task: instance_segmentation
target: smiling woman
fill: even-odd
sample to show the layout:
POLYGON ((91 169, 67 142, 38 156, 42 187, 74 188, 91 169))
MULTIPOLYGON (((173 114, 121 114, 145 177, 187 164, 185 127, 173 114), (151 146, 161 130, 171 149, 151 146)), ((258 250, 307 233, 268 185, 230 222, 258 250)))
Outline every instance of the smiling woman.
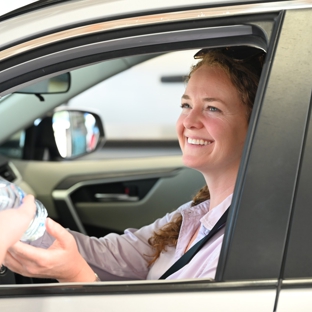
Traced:
MULTIPOLYGON (((186 166, 200 171, 203 175, 207 184, 199 192, 194 199, 192 205, 197 205, 209 199, 209 211, 220 204, 223 200, 233 192, 247 131, 250 114, 252 110, 259 79, 264 59, 265 53, 261 50, 245 47, 233 47, 230 52, 240 55, 247 52, 247 60, 241 65, 242 59, 238 61, 227 55, 228 49, 204 49, 199 52, 206 51, 202 56, 202 60, 194 66, 189 76, 189 80, 184 94, 182 95, 181 114, 177 122, 177 131, 180 145, 183 155, 183 161, 186 166), (252 54, 256 55, 250 59, 252 54)), ((180 237, 182 220, 182 215, 176 218, 153 236, 148 242, 156 249, 155 256, 151 262, 152 264, 168 246, 176 246, 180 237)), ((202 236, 198 234, 202 227, 198 227, 188 244, 185 250, 189 249, 202 236)))
MULTIPOLYGON (((207 184, 195 197, 192 203, 186 203, 175 211, 138 230, 128 228, 123 235, 111 234, 99 239, 91 238, 80 233, 66 230, 52 220, 47 221, 47 235, 33 245, 40 246, 52 245, 46 250, 20 244, 11 249, 5 260, 5 264, 11 269, 24 275, 55 278, 62 282, 93 282, 99 278, 103 280, 136 279, 151 279, 214 278, 223 239, 225 213, 230 205, 248 126, 249 114, 252 108, 255 93, 260 75, 259 68, 262 64, 264 53, 259 53, 251 60, 238 61, 221 49, 207 50, 200 62, 195 65, 190 74, 188 83, 182 99, 182 112, 177 123, 177 131, 185 165, 201 172, 207 184), (188 265, 171 269, 171 265, 180 258, 188 257, 191 251, 210 231, 215 235, 197 251, 188 265)), ((237 47, 239 54, 246 48, 237 47)))

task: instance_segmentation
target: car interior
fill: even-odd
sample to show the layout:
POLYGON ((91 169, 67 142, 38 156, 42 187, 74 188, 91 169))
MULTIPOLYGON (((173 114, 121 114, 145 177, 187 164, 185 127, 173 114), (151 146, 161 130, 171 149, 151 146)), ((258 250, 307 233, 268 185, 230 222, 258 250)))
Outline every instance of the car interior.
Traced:
MULTIPOLYGON (((72 99, 97 86, 101 82, 117 76, 136 66, 165 55, 166 53, 155 53, 144 55, 138 55, 109 60, 88 66, 74 69, 67 74, 66 81, 68 85, 58 88, 58 77, 64 78, 64 73, 35 80, 30 84, 25 84, 17 91, 3 97, 0 103, 0 110, 10 106, 20 112, 21 106, 30 108, 23 115, 24 123, 19 123, 19 128, 14 128, 15 134, 7 138, 3 137, 0 152, 3 160, 0 169, 0 174, 18 185, 28 193, 34 194, 46 207, 50 216, 66 227, 86 234, 100 237, 112 232, 122 233, 127 227, 140 227, 173 210, 179 205, 190 200, 204 182, 201 174, 188 168, 183 167, 176 137, 168 141, 159 135, 158 141, 155 136, 150 140, 110 140, 106 136, 105 125, 105 113, 103 118, 93 111, 99 112, 99 108, 93 108, 92 101, 95 96, 89 96, 86 105, 82 108, 70 103, 72 99), (94 150, 87 150, 86 145, 75 154, 63 156, 57 142, 57 134, 55 116, 62 113, 60 120, 64 119, 64 113, 76 113, 94 115, 99 135, 94 150), (44 112, 40 116, 37 110, 30 109, 34 104, 44 106, 44 112), (161 154, 153 153, 159 144, 163 145, 161 154), (112 141, 118 148, 110 147, 112 141), (153 149, 147 153, 148 148, 153 149)), ((165 90, 154 89, 153 92, 165 92, 169 95, 171 86, 179 85, 179 91, 174 93, 175 102, 171 104, 168 98, 164 105, 176 106, 173 117, 174 122, 178 116, 181 91, 185 86, 185 77, 192 61, 192 57, 198 49, 183 52, 188 54, 178 62, 178 69, 184 64, 185 70, 178 70, 178 77, 167 70, 166 79, 174 77, 174 82, 162 85, 165 90)), ((70 128, 74 128, 73 119, 66 117, 66 121, 71 122, 70 128)), ((73 132, 65 134, 73 141, 73 132)), ((171 66, 168 60, 162 67, 171 66)), ((141 101, 140 107, 146 106, 145 101, 141 101)), ((158 85, 163 77, 157 76, 158 85)), ((26 281, 19 276, 17 282, 26 281)), ((171 52, 166 54, 177 54, 182 52, 171 52)), ((155 99, 153 105, 157 105, 158 99, 155 99)), ((107 94, 103 93, 104 102, 107 94)), ((170 58, 179 59, 175 55, 170 58)), ((173 121, 171 128, 175 127, 173 121)), ((144 75, 141 79, 147 79, 144 75)))

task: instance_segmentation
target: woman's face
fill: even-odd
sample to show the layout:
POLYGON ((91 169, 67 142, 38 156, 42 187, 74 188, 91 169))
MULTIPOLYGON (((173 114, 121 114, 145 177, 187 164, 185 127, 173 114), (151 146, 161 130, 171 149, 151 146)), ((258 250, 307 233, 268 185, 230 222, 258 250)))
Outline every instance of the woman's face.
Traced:
POLYGON ((204 174, 219 173, 230 171, 237 172, 241 157, 248 126, 246 106, 241 101, 238 93, 225 72, 220 67, 203 65, 193 72, 182 97, 182 111, 176 125, 179 141, 183 154, 183 160, 185 165, 200 171, 204 174))

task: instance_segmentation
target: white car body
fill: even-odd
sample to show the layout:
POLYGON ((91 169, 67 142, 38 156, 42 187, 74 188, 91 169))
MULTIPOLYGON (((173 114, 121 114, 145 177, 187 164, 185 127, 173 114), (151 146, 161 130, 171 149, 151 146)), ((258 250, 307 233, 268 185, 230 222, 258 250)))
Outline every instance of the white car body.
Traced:
MULTIPOLYGON (((288 185, 295 190, 302 150, 296 152, 306 136, 301 124, 307 121, 309 94, 311 86, 311 34, 305 30, 312 28, 312 1, 248 1, 166 0, 152 1, 130 0, 80 0, 54 4, 0 21, 0 67, 0 85, 42 68, 58 65, 61 61, 66 62, 75 57, 87 55, 88 51, 100 50, 104 41, 106 52, 113 51, 132 45, 137 48, 163 44, 167 40, 181 40, 179 36, 191 34, 189 41, 201 40, 210 31, 209 40, 231 37, 235 39, 235 31, 241 36, 253 37, 252 23, 259 23, 259 28, 266 36, 268 49, 272 62, 267 63, 257 101, 258 105, 252 118, 249 135, 233 201, 233 209, 227 231, 219 265, 216 281, 197 279, 173 281, 145 281, 107 282, 83 284, 51 284, 0 285, 0 312, 40 311, 47 312, 59 310, 74 311, 189 311, 194 310, 243 311, 311 311, 312 277, 284 278, 283 273, 287 260, 286 242, 291 234, 289 227, 292 211, 293 199, 288 199, 288 185), (88 43, 75 44, 70 47, 49 52, 49 45, 53 43, 57 46, 65 42, 112 32, 130 31, 151 26, 152 30, 145 33, 88 43), (249 217, 248 206, 255 207, 251 212, 254 216, 251 228, 247 221, 249 217), (290 102, 285 109, 278 110, 277 102, 287 102, 288 98, 290 102), (297 88, 292 92, 293 82, 284 80, 292 73, 297 88), (192 28, 192 24, 207 20, 207 26, 192 28), (286 188, 274 178, 284 182, 288 176, 290 181, 286 188), (297 98, 307 106, 301 109, 296 103, 297 98), (287 158, 287 153, 296 155, 296 161, 287 158), (37 51, 46 51, 33 57, 27 55, 37 51), (184 26, 179 29, 169 28, 179 23, 184 26), (290 124, 294 127, 289 133, 284 128, 290 124), (290 62, 292 54, 297 56, 295 63, 290 62), (276 207, 276 215, 266 218, 270 214, 276 207), (291 137, 290 133, 299 133, 297 137, 291 137), (281 168, 293 168, 285 173, 281 168), (287 204, 282 204, 282 199, 287 197, 287 204), (282 87, 272 81, 281 81, 282 87), (280 206, 285 207, 285 212, 280 211, 280 206), (302 62, 297 58, 302 55, 302 62), (268 254, 264 254, 267 246, 268 254), (272 152, 272 158, 267 158, 272 152)), ((45 114, 60 104, 58 100, 48 99, 41 106, 35 101, 23 105, 23 94, 5 99, 7 95, 26 85, 40 80, 45 74, 43 69, 41 75, 18 82, 0 90, 1 141, 3 142, 16 132, 27 127, 37 118, 45 114)), ((17 173, 19 183, 29 191, 42 196, 48 190, 55 198, 66 198, 71 190, 54 189, 65 177, 56 169, 59 164, 32 161, 10 160, 17 173), (43 173, 50 178, 46 183, 38 186, 35 182, 43 173)), ((117 171, 126 173, 147 171, 151 167, 160 172, 183 167, 180 157, 173 156, 160 159, 156 158, 133 160, 121 164, 116 158, 101 163, 103 172, 117 171)), ((81 160, 79 175, 98 174, 99 163, 81 160)), ((78 164, 63 162, 64 169, 71 177, 78 171, 78 164)), ((69 101, 76 95, 73 88, 62 100, 69 101)), ((90 77, 90 85, 94 85, 101 80, 100 76, 90 77)), ((49 73, 45 77, 67 71, 62 68, 49 73)), ((79 68, 83 65, 73 65, 70 69, 79 68)), ((184 171, 183 181, 190 172, 184 171)), ((163 184, 162 192, 170 187, 163 184)), ((80 211, 88 212, 83 206, 80 211)))

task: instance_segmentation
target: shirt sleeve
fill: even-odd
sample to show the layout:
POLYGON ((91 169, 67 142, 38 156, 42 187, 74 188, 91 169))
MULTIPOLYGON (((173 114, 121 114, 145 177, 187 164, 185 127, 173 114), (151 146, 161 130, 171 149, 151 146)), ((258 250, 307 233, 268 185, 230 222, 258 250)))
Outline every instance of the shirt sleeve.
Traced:
POLYGON ((172 220, 172 219, 179 211, 168 214, 162 218, 158 219, 153 223, 138 230, 132 228, 125 230, 123 235, 113 234, 109 234, 102 238, 90 237, 80 233, 72 231, 69 232, 74 236, 80 253, 90 266, 97 273, 101 280, 141 280, 146 279, 149 270, 148 261, 153 254, 153 248, 149 245, 148 240, 153 234, 157 230, 172 220))
MULTIPOLYGON (((102 281, 135 280, 139 280, 146 279, 149 270, 148 261, 153 253, 153 248, 149 245, 148 240, 153 234, 156 231, 168 223, 184 209, 190 206, 190 203, 186 203, 173 212, 167 214, 162 218, 158 219, 153 223, 138 230, 132 228, 125 230, 123 235, 113 234, 109 234, 101 238, 91 237, 85 235, 74 231, 68 230, 75 238, 79 252, 102 281)), ((43 236, 34 242, 29 242, 31 245, 42 248, 49 248, 54 241, 54 238, 46 232, 43 236)))

